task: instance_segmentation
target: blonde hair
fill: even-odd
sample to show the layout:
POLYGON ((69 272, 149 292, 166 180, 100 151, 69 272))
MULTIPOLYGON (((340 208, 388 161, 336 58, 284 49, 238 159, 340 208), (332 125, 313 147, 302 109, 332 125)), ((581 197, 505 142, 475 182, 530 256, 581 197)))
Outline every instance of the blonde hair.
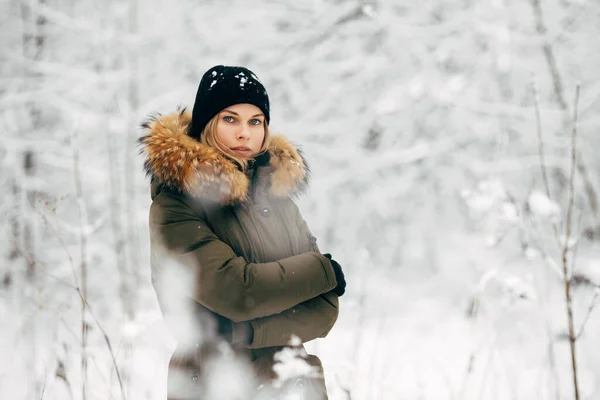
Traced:
MULTIPOLYGON (((200 136, 200 142, 205 145, 212 147, 216 149, 239 165, 245 171, 248 166, 248 160, 244 158, 233 155, 227 151, 228 149, 225 145, 220 142, 217 136, 217 126, 219 118, 219 114, 217 114, 207 123, 200 136)), ((265 122, 264 127, 265 136, 264 134, 263 143, 259 151, 255 156, 255 157, 267 151, 270 143, 271 137, 270 131, 268 126, 265 122)))

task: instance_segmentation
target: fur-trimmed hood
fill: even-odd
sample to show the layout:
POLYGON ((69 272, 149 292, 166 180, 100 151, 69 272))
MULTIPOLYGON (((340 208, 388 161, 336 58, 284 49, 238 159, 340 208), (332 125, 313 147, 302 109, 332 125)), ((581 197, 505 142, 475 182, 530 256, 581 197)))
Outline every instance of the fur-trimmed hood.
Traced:
MULTIPOLYGON (((233 204, 243 202, 248 196, 250 182, 246 174, 238 168, 237 164, 216 149, 202 144, 187 135, 191 120, 191 113, 185 109, 166 115, 153 115, 141 125, 147 133, 138 140, 145 157, 144 168, 154 183, 178 192, 197 198, 208 198, 224 204, 233 204)), ((269 156, 270 179, 268 190, 271 196, 281 198, 297 194, 304 190, 308 183, 309 169, 300 151, 282 135, 272 135, 268 150, 269 156)))

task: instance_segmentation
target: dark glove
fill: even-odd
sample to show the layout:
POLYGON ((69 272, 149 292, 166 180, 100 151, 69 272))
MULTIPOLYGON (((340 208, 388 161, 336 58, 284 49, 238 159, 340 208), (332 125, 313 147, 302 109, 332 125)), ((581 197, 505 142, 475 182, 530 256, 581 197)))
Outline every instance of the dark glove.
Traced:
POLYGON ((233 325, 232 321, 227 318, 213 312, 216 322, 216 331, 218 335, 224 338, 226 342, 231 343, 233 334, 233 325))
POLYGON ((332 290, 338 297, 342 296, 345 292, 346 284, 345 277, 341 267, 334 259, 333 261, 331 254, 327 253, 322 255, 329 259, 332 265, 338 285, 332 290))
POLYGON ((213 313, 215 317, 217 325, 217 334, 223 338, 228 343, 233 344, 240 343, 247 345, 252 343, 254 331, 251 324, 249 321, 233 322, 227 318, 215 313, 213 313))

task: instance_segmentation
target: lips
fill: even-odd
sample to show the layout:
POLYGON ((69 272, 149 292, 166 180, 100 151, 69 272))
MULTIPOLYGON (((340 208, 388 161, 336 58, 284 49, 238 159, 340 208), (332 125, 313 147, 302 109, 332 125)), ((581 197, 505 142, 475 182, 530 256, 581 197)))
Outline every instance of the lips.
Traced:
POLYGON ((237 146, 239 147, 235 147, 231 148, 232 151, 241 155, 246 155, 250 153, 251 153, 251 149, 247 147, 243 146, 237 146))

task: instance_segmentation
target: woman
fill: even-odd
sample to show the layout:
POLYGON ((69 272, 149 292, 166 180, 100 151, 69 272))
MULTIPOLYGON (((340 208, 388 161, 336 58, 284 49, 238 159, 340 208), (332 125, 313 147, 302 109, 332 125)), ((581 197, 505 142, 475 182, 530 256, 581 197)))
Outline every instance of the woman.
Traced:
MULTIPOLYGON (((246 362, 252 367, 258 388, 256 395, 274 396, 272 381, 278 376, 273 369, 279 351, 289 344, 293 334, 302 343, 327 335, 338 317, 338 297, 345 292, 345 280, 340 266, 327 254, 323 256, 292 198, 308 185, 308 168, 299 151, 284 136, 271 136, 269 130, 270 114, 268 94, 258 78, 247 68, 218 65, 208 70, 201 78, 192 114, 182 110, 169 115, 153 117, 143 125, 147 133, 139 140, 146 157, 145 168, 151 179, 150 229, 152 256, 152 279, 167 326, 179 344, 169 364, 168 399, 225 398, 214 393, 218 360, 232 361, 238 367, 246 362), (225 341, 234 350, 233 355, 222 346, 225 341)), ((284 382, 278 393, 283 393, 291 387, 301 388, 307 399, 327 399, 321 363, 316 356, 305 355, 305 361, 313 368, 284 382)))

